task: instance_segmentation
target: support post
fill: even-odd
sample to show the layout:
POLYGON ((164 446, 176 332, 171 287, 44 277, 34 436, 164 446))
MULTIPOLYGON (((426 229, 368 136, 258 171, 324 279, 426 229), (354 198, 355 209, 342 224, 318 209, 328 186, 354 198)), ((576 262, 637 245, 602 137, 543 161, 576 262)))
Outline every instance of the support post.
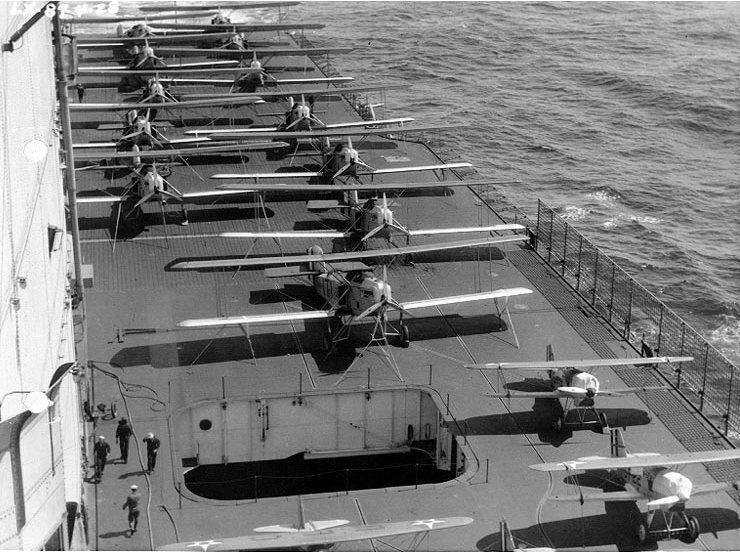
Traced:
POLYGON ((62 125, 62 144, 65 155, 65 164, 64 177, 69 208, 69 216, 70 230, 72 239, 75 275, 74 292, 79 301, 84 300, 82 273, 80 235, 76 194, 77 194, 72 137, 72 133, 67 86, 67 80, 64 72, 62 52, 62 35, 59 9, 55 9, 53 20, 54 42, 57 96, 60 103, 60 121, 62 125))

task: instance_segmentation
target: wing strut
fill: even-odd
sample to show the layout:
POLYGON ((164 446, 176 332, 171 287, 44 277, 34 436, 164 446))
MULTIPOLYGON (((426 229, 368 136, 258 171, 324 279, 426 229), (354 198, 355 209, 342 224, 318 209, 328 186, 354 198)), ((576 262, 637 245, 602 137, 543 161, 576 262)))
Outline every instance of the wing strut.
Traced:
POLYGON ((249 348, 251 355, 255 365, 257 364, 257 359, 254 351, 249 328, 249 324, 243 324, 239 326, 245 335, 249 348))

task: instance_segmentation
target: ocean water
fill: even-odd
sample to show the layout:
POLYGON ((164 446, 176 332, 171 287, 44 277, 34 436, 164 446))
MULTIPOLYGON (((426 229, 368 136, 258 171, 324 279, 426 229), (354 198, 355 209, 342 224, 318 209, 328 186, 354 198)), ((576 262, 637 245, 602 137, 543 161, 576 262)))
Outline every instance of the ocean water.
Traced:
MULTIPOLYGON (((524 3, 503 2, 310 2, 289 8, 287 20, 325 23, 325 29, 307 32, 315 46, 353 46, 355 50, 332 59, 342 74, 355 77, 358 84, 410 83, 411 89, 388 92, 385 116, 412 116, 420 123, 464 124, 468 127, 442 134, 443 146, 474 164, 481 177, 522 182, 498 188, 527 214, 535 215, 537 198, 551 206, 726 355, 740 366, 740 72, 737 62, 737 46, 740 42, 740 2, 589 2, 524 3)), ((276 21, 275 9, 228 12, 234 21, 276 21)), ((143 2, 122 3, 122 12, 134 13, 143 2)))
POLYGON ((417 122, 471 125, 443 135, 443 144, 473 164, 483 178, 522 181, 499 189, 526 213, 535 214, 538 197, 551 206, 726 355, 740 366, 740 73, 737 63, 737 46, 740 42, 740 3, 640 3, 336 2, 307 2, 290 9, 290 21, 323 22, 326 28, 308 35, 317 46, 355 46, 355 52, 336 57, 334 66, 360 83, 410 83, 410 90, 388 92, 386 115, 415 117, 417 122))

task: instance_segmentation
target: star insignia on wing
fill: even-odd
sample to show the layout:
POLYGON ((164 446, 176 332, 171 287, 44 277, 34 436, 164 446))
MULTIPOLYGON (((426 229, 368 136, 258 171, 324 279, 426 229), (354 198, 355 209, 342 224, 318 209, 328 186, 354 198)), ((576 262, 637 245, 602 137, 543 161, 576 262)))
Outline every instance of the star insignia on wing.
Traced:
POLYGON ((427 519, 429 520, 419 520, 412 523, 412 525, 423 525, 427 526, 428 529, 433 529, 434 525, 437 524, 442 524, 446 522, 442 520, 431 519, 427 519))
POLYGON ((213 545, 217 544, 221 544, 221 541, 208 540, 210 541, 197 541, 187 545, 189 549, 191 547, 200 548, 202 552, 207 552, 208 548, 213 545))

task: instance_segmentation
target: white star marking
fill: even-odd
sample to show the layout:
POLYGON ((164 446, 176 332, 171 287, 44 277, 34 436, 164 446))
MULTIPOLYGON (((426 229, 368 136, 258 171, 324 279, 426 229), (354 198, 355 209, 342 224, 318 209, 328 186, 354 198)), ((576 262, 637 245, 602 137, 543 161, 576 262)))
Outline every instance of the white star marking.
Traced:
POLYGON ((210 541, 196 541, 186 546, 191 547, 195 547, 200 548, 203 552, 207 552, 207 549, 212 545, 221 544, 221 541, 208 540, 210 541))
POLYGON ((446 522, 442 520, 431 519, 427 520, 419 520, 412 523, 412 525, 423 525, 427 526, 427 528, 431 530, 435 524, 442 524, 446 522))

